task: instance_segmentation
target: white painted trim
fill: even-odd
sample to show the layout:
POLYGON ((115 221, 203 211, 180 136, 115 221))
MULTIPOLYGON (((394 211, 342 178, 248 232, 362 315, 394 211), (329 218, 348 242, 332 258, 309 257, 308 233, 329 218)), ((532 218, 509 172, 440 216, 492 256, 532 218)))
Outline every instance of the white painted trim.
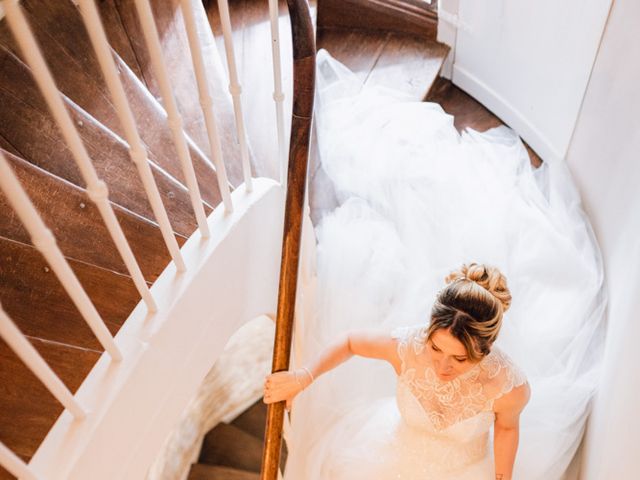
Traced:
POLYGON ((437 41, 450 47, 450 50, 442 66, 440 74, 443 78, 451 79, 453 66, 455 59, 457 35, 459 26, 458 7, 458 0, 438 0, 438 16, 437 41))
POLYGON ((12 475, 22 480, 43 480, 39 477, 36 477, 28 465, 12 451, 1 442, 0 443, 0 464, 12 475))
POLYGON ((561 152, 556 149, 540 130, 527 120, 525 116, 499 94, 473 75, 457 64, 453 66, 452 82, 477 100, 509 126, 516 131, 543 160, 548 161, 560 160, 564 159, 566 152, 561 152))
POLYGON ((207 219, 213 236, 205 241, 197 230, 182 247, 187 271, 179 274, 172 262, 151 287, 160 309, 156 314, 149 314, 143 304, 138 304, 114 339, 125 355, 122 362, 114 364, 103 354, 75 395, 89 411, 84 422, 74 422, 68 411, 63 412, 30 462, 35 473, 51 480, 86 480, 142 479, 207 373, 221 353, 230 336, 243 324, 262 314, 276 311, 284 212, 284 190, 277 182, 266 178, 255 178, 253 192, 247 193, 245 187, 233 191, 234 213, 226 214, 222 205, 216 208, 207 219))

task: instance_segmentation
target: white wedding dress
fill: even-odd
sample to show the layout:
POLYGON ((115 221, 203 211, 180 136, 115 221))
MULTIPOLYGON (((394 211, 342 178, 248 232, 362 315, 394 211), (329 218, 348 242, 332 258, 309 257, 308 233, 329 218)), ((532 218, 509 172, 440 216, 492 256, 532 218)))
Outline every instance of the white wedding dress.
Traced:
POLYGON ((286 433, 289 451, 284 480, 494 480, 492 444, 493 401, 528 379, 533 394, 521 417, 520 442, 514 469, 514 480, 563 480, 580 442, 593 393, 597 387, 602 350, 604 307, 603 272, 599 250, 566 164, 547 161, 537 170, 532 169, 525 148, 514 132, 505 126, 482 133, 468 130, 459 135, 450 116, 437 104, 414 101, 397 92, 377 87, 362 89, 358 77, 321 49, 317 58, 316 132, 321 168, 335 190, 339 206, 316 224, 317 252, 315 280, 301 286, 300 297, 313 304, 297 311, 294 364, 305 364, 344 330, 380 327, 396 338, 403 369, 399 375, 385 362, 355 357, 322 376, 294 400, 291 428, 286 433), (435 377, 422 344, 432 302, 448 272, 472 261, 496 265, 506 276, 513 298, 498 339, 490 354, 463 376, 445 383, 435 377))

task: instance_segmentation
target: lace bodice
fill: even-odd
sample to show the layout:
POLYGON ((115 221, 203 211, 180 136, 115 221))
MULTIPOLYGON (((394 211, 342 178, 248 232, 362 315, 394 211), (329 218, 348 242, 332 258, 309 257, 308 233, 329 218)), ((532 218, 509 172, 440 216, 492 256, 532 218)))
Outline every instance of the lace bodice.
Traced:
POLYGON ((494 346, 491 352, 468 371, 450 381, 443 381, 437 377, 426 348, 427 327, 422 324, 408 327, 399 327, 393 330, 392 337, 397 339, 397 350, 401 363, 397 395, 399 409, 404 419, 409 425, 439 433, 456 436, 472 437, 489 430, 494 418, 493 405, 496 400, 517 386, 526 382, 525 375, 504 352, 494 346), (417 404, 422 408, 416 409, 417 404))

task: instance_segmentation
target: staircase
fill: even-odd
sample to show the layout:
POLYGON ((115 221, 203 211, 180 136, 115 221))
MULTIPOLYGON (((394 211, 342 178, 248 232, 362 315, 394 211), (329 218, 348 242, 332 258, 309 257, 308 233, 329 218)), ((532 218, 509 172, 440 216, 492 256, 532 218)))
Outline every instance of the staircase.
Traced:
MULTIPOLYGON (((189 473, 188 480, 259 480, 262 455, 262 448, 265 430, 267 407, 260 399, 230 423, 221 423, 211 430, 205 437, 197 463, 193 464, 189 473)), ((286 446, 285 444, 280 466, 284 467, 286 460, 286 446)))
MULTIPOLYGON (((141 298, 94 204, 89 197, 82 177, 36 84, 5 19, 0 22, 0 147, 47 226, 51 229, 63 253, 112 335, 116 335, 141 298)), ((149 287, 157 280, 171 259, 125 142, 124 133, 77 7, 70 1, 23 0, 21 6, 99 177, 108 185, 110 202, 149 287)), ((104 351, 0 191, 0 297, 4 309, 72 393, 78 389, 104 351)), ((126 92, 140 136, 148 152, 149 163, 178 244, 181 248, 198 227, 161 100, 159 86, 138 23, 133 0, 110 0, 97 2, 120 77, 126 92)), ((153 1, 153 11, 199 186, 206 216, 221 203, 217 172, 210 159, 209 141, 202 117, 184 24, 175 0, 153 1)), ((63 409, 1 338, 0 341, 0 440, 24 461, 31 459, 63 409)), ((227 174, 232 192, 243 180, 233 109, 221 60, 209 53, 205 59, 227 174)), ((268 169, 275 170, 266 157, 259 160, 250 152, 252 174, 261 178, 268 169)), ((213 38, 202 43, 205 54, 217 49, 213 38)), ((196 21, 209 28, 203 8, 196 21)), ((14 478, 0 467, 0 478, 14 478)))
MULTIPOLYGON (((4 19, 0 22, 0 146, 112 335, 117 335, 140 303, 140 296, 93 202, 89 198, 85 184, 4 19)), ((69 111, 99 175, 108 185, 110 202, 149 286, 160 283, 171 258, 124 139, 125 135, 76 6, 69 0, 23 0, 21 4, 69 111)), ((438 78, 449 49, 435 40, 437 18, 432 6, 418 0, 312 0, 317 46, 325 49, 359 75, 364 88, 376 84, 405 91, 418 100, 437 99, 455 109, 455 87, 438 78)), ((0 192, 0 295, 1 305, 72 393, 78 391, 89 373, 95 370, 104 351, 0 192)), ((133 0, 96 1, 142 140, 148 151, 149 163, 179 247, 187 247, 198 228, 164 109, 159 85, 137 18, 133 0)), ((273 107, 263 99, 271 96, 271 46, 268 41, 269 20, 266 0, 230 0, 230 10, 247 124, 250 166, 254 177, 277 178, 278 170, 273 107)), ((177 0, 153 0, 152 7, 202 197, 206 216, 222 204, 217 177, 200 108, 186 34, 177 0)), ((32 459, 64 409, 0 338, 0 440, 26 462, 32 459)), ((206 435, 198 461, 192 467, 188 479, 259 479, 267 409, 260 400, 231 423, 221 423, 206 435)), ((227 176, 231 190, 241 199, 243 178, 233 107, 229 93, 220 17, 215 0, 205 1, 206 9, 196 10, 199 27, 211 28, 212 36, 201 35, 227 176)), ((312 153, 309 168, 311 219, 316 222, 337 204, 317 158, 312 153)), ((284 92, 292 91, 291 36, 285 1, 279 3, 284 92)), ((286 121, 290 123, 291 97, 287 92, 284 106, 286 121)), ((230 325, 215 343, 221 347, 235 327, 230 325)), ((264 183, 260 194, 270 199, 270 184, 264 183)), ((282 226, 276 222, 269 229, 281 236, 282 226)), ((0 467, 0 479, 14 478, 0 467)), ((280 246, 266 242, 270 253, 280 246)), ((279 465, 284 466, 286 446, 279 465)), ((277 272, 277 257, 271 267, 277 272)))

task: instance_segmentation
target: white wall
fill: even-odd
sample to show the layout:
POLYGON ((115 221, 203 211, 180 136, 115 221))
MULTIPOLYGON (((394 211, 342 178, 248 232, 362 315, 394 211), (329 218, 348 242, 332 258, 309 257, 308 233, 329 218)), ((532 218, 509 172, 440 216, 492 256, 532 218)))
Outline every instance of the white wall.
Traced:
POLYGON ((284 214, 284 190, 280 184, 268 178, 253 178, 253 192, 247 193, 242 186, 232 193, 234 211, 228 214, 221 203, 207 218, 212 237, 204 240, 197 229, 181 248, 187 270, 178 274, 173 263, 169 264, 150 289, 158 305, 158 313, 149 313, 141 301, 117 333, 115 340, 124 357, 121 362, 113 363, 106 353, 102 355, 74 396, 89 413, 84 421, 76 422, 67 410, 62 413, 31 460, 30 465, 38 478, 50 480, 87 480, 142 479, 162 448, 166 438, 175 428, 206 375, 222 353, 229 338, 240 326, 262 314, 272 314, 276 312, 284 214))
POLYGON ((581 192, 585 208, 591 219, 602 249, 609 293, 608 332, 603 379, 588 428, 580 477, 584 480, 599 480, 640 478, 640 457, 637 444, 640 427, 639 397, 640 392, 640 126, 640 3, 636 0, 615 0, 568 152, 567 161, 581 192))
MULTIPOLYGON (((452 79, 454 83, 480 101, 519 133, 543 159, 565 157, 612 0, 459 0, 452 79)), ((443 6, 448 9, 455 9, 455 2, 446 1, 443 6)))

